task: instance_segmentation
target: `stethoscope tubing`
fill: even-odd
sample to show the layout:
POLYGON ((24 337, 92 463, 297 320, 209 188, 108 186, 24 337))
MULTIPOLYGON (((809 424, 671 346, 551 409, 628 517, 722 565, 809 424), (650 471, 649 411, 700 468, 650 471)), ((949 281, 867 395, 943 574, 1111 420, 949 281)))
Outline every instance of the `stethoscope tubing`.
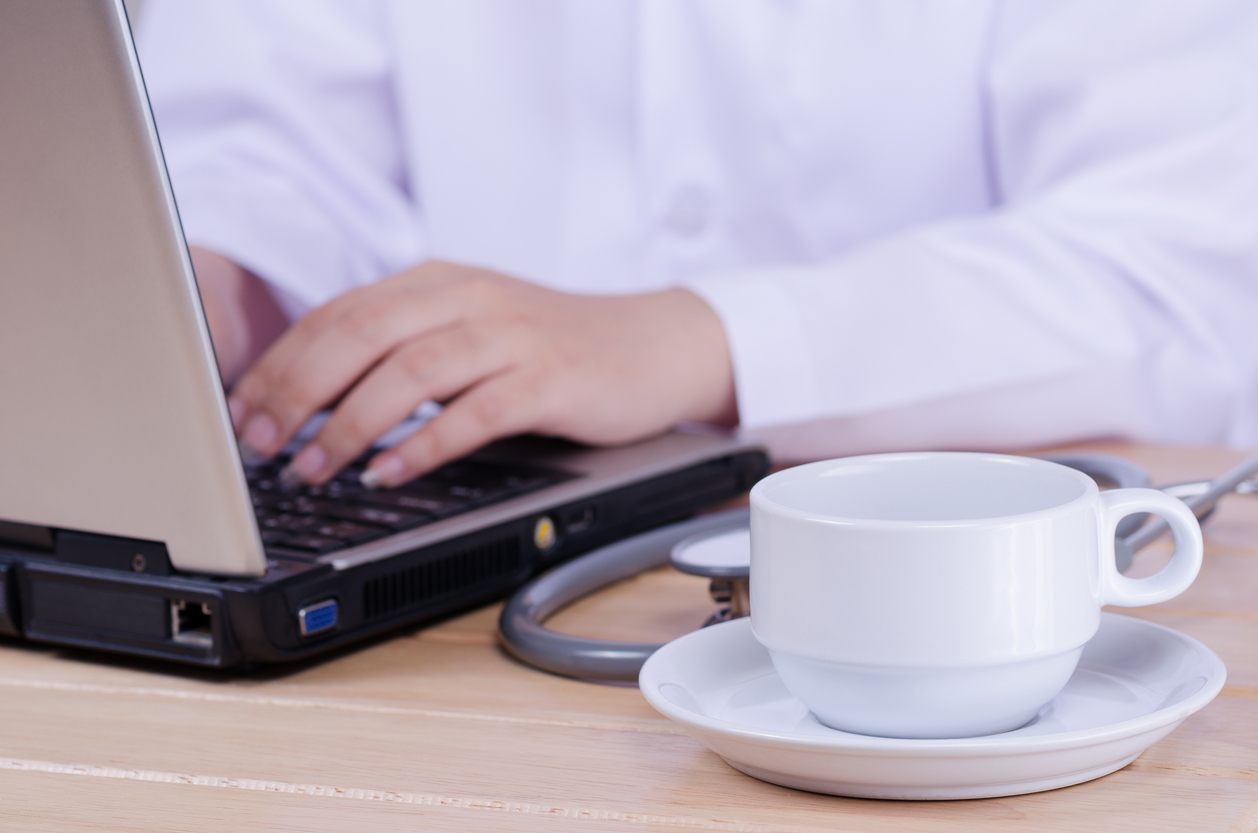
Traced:
MULTIPOLYGON (((1220 498, 1234 491, 1243 483, 1258 473, 1258 453, 1247 458, 1208 483, 1204 490, 1196 494, 1185 496, 1181 498, 1199 520, 1203 518, 1211 512, 1220 498)), ((1123 539, 1133 553, 1146 546, 1168 531, 1169 527, 1165 520, 1159 518, 1123 539)))
MULTIPOLYGON (((661 644, 603 640, 558 633, 541 624, 561 607, 604 587, 667 563, 671 548, 690 537, 747 528, 750 510, 742 508, 682 521, 605 546, 545 573, 516 592, 507 602, 499 618, 500 640, 507 651, 527 664, 562 675, 588 680, 635 682, 643 663, 661 644)), ((1123 488, 1149 486, 1150 479, 1141 467, 1123 458, 1102 454, 1075 454, 1047 458, 1123 488)), ((1178 487, 1196 492, 1182 498, 1199 519, 1210 514, 1218 500, 1258 473, 1258 454, 1253 455, 1206 484, 1183 484, 1178 487)), ((1119 570, 1127 569, 1134 553, 1167 532, 1168 526, 1161 518, 1147 524, 1145 515, 1126 517, 1117 530, 1116 560, 1119 570)))
POLYGON ((636 681, 642 664, 661 645, 656 643, 616 642, 562 634, 545 628, 541 623, 557 610, 581 597, 621 580, 665 564, 673 546, 689 537, 746 527, 749 521, 749 509, 742 508, 696 518, 657 529, 605 546, 542 575, 518 591, 506 603, 499 620, 500 635, 505 648, 523 662, 555 673, 578 678, 615 681, 636 681))

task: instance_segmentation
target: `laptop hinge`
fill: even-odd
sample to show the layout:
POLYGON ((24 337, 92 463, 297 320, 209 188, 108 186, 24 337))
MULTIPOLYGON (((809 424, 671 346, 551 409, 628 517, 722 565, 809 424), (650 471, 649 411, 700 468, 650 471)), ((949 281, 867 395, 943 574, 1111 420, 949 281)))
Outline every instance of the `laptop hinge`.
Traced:
POLYGON ((51 528, 37 525, 0 520, 0 545, 7 545, 24 549, 46 552, 51 552, 54 548, 54 534, 51 528))
POLYGON ((166 544, 159 542, 66 530, 55 530, 54 556, 57 561, 93 567, 162 576, 170 575, 172 570, 166 544))

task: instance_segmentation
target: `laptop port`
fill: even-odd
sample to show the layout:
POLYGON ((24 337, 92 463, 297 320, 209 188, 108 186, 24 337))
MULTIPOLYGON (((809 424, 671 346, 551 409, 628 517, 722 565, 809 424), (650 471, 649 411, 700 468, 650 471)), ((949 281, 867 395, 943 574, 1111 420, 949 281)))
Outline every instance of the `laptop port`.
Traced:
POLYGON ((211 647, 213 643, 212 624, 212 612, 209 604, 182 600, 171 600, 170 607, 172 640, 178 643, 202 647, 211 647))
POLYGON ((568 533, 572 534, 581 532, 592 527, 596 518, 596 511, 594 505, 588 505, 583 507, 568 510, 564 516, 564 525, 568 533))
POLYGON ((305 607, 298 611, 299 628, 302 635, 307 637, 332 630, 337 626, 339 617, 339 605, 336 599, 328 599, 305 607))

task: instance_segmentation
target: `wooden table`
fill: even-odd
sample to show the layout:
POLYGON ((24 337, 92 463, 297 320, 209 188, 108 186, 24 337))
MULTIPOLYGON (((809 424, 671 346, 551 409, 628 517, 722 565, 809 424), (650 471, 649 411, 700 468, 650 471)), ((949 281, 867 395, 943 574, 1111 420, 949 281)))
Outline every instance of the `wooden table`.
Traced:
MULTIPOLYGON (((509 659, 495 644, 496 606, 311 664, 248 677, 214 675, 90 654, 0 643, 0 695, 5 717, 0 743, 0 829, 54 831, 416 830, 738 830, 955 831, 1120 830, 1249 831, 1258 829, 1258 499, 1231 496, 1206 527, 1206 564, 1193 589, 1169 603, 1132 613, 1190 634, 1213 648, 1228 663, 1229 682, 1219 698, 1125 769, 1091 783, 1028 796, 972 801, 914 803, 845 799, 799 792, 756 781, 735 771, 649 707, 635 688, 577 682, 532 670, 509 659)), ((662 569, 609 589, 562 612, 550 623, 559 630, 615 638, 668 639, 695 628, 712 609, 704 581, 662 569)), ((1125 454, 1145 466, 1158 482, 1207 478, 1233 464, 1240 454, 1219 450, 1092 446, 1125 454)), ((1147 572, 1165 558, 1164 549, 1140 554, 1138 568, 1147 572)))

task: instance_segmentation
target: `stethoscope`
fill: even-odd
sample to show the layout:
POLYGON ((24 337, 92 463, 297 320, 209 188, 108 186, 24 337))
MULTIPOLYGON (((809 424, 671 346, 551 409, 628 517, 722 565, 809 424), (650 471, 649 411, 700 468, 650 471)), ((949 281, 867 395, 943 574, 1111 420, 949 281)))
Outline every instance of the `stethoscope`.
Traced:
MULTIPOLYGON (((668 563, 680 571, 710 579, 710 593, 718 608, 704 626, 750 614, 749 581, 750 550, 749 509, 743 508, 703 516, 650 531, 595 550, 545 574, 521 588, 508 601, 499 619, 501 639, 508 651, 523 662, 548 671, 577 678, 608 681, 636 681, 642 664, 661 644, 612 641, 560 634, 543 626, 546 619, 565 605, 611 584, 668 563)), ((1212 513, 1222 495, 1257 493, 1258 453, 1213 480, 1162 487, 1164 491, 1182 499, 1202 522, 1212 513)), ((1079 454, 1046 458, 1086 473, 1104 487, 1148 487, 1152 483, 1144 470, 1127 459, 1105 454, 1079 454)), ((1134 553, 1160 537, 1169 527, 1159 518, 1149 523, 1147 514, 1126 517, 1116 529, 1116 562, 1121 572, 1130 566, 1134 553)))

